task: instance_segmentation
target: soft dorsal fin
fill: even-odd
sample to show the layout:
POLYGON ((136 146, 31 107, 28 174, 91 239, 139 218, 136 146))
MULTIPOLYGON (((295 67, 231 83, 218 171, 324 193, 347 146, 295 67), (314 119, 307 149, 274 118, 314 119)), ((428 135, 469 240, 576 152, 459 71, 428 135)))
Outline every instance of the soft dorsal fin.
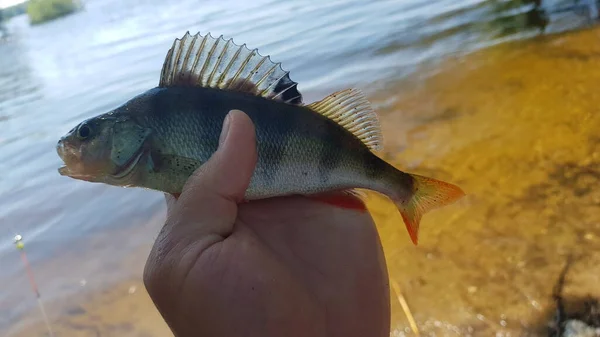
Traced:
POLYGON ((362 92, 357 89, 347 89, 332 94, 317 102, 312 103, 307 106, 316 112, 327 117, 342 126, 353 134, 372 150, 383 150, 383 138, 378 117, 371 105, 362 92))
POLYGON ((209 34, 203 36, 198 33, 192 36, 187 32, 181 39, 176 39, 167 54, 164 62, 159 83, 159 87, 182 86, 196 86, 250 93, 270 99, 298 105, 302 104, 302 97, 297 88, 297 83, 289 79, 289 72, 283 70, 280 63, 273 63, 269 56, 261 56, 257 49, 251 50, 244 44, 240 46, 235 44, 232 39, 225 40, 222 35, 216 38, 209 34))

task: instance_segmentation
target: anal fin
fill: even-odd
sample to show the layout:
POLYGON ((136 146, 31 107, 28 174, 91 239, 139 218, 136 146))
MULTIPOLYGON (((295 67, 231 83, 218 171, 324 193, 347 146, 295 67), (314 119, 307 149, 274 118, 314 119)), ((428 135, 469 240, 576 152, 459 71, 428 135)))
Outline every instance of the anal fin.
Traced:
POLYGON ((337 207, 347 209, 355 210, 363 212, 367 212, 367 208, 365 204, 362 199, 366 195, 359 191, 352 189, 348 190, 340 191, 318 194, 309 196, 310 199, 314 200, 337 207))

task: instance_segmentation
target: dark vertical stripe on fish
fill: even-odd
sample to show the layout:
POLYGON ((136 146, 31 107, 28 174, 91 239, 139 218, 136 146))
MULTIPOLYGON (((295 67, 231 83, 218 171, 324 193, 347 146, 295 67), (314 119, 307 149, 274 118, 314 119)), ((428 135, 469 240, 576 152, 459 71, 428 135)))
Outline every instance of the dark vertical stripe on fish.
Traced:
POLYGON ((364 151, 362 155, 363 157, 363 166, 365 175, 370 179, 375 179, 379 177, 382 173, 382 166, 380 160, 376 157, 369 151, 364 151))
MULTIPOLYGON (((336 137, 336 132, 322 132, 322 147, 320 152, 319 171, 320 182, 326 185, 330 181, 330 177, 341 162, 343 158, 342 146, 341 141, 343 139, 336 137)), ((322 129, 326 129, 325 124, 322 129)))
MULTIPOLYGON (((260 133, 263 135, 268 135, 273 138, 258 143, 259 144, 259 150, 264 152, 259 154, 264 157, 266 163, 270 169, 265 168, 264 176, 265 178, 265 186, 273 186, 276 182, 276 178, 283 168, 283 164, 286 148, 291 141, 293 129, 292 128, 295 124, 294 115, 282 112, 280 118, 281 119, 279 123, 272 123, 269 127, 270 130, 260 133)), ((256 115, 255 118, 262 118, 262 115, 256 115)), ((270 125, 266 123, 263 125, 270 125)))

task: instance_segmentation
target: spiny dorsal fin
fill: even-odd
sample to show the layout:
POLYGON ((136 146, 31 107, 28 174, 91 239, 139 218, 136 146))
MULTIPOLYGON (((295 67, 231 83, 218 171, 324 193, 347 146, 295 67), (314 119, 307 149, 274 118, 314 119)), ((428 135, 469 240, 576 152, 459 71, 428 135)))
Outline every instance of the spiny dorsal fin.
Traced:
POLYGON ((222 35, 216 38, 210 34, 202 36, 198 33, 192 37, 187 31, 183 38, 175 40, 172 47, 167 54, 163 66, 159 83, 159 87, 182 86, 196 86, 250 93, 270 99, 298 105, 302 103, 302 97, 297 88, 297 83, 289 79, 289 72, 283 70, 280 63, 273 63, 269 56, 261 56, 257 49, 251 50, 244 44, 240 46, 234 43, 232 39, 225 40, 222 35))
POLYGON ((332 94, 320 101, 312 103, 307 106, 316 112, 325 116, 342 126, 353 134, 372 150, 383 150, 383 139, 378 117, 376 113, 372 108, 370 103, 359 89, 347 89, 332 94))

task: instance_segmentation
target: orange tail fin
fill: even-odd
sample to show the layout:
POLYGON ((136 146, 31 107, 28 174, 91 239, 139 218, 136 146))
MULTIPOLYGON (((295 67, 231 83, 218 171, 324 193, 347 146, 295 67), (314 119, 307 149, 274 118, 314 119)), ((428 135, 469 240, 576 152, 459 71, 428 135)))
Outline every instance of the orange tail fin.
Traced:
POLYGON ((451 204, 463 197, 465 194, 461 188, 452 184, 422 176, 411 174, 413 181, 413 193, 409 200, 396 200, 395 203, 405 223, 407 230, 414 245, 418 245, 418 235, 420 220, 425 213, 434 209, 451 204))

